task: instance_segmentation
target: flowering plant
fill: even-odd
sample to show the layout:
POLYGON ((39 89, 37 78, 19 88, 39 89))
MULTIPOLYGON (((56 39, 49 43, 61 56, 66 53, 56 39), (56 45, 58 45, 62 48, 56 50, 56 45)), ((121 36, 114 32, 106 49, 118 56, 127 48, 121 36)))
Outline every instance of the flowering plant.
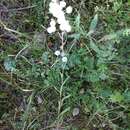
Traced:
POLYGON ((61 48, 62 52, 62 53, 58 50, 56 50, 54 54, 57 56, 62 56, 62 62, 65 62, 63 63, 67 62, 67 57, 64 55, 62 54, 65 54, 63 50, 63 48, 65 44, 63 38, 64 33, 68 33, 71 32, 72 28, 69 22, 66 18, 65 15, 67 14, 71 14, 72 12, 72 8, 71 6, 67 6, 66 2, 63 0, 60 1, 56 0, 51 0, 50 4, 49 5, 49 12, 52 16, 51 20, 50 21, 50 25, 47 29, 47 31, 50 35, 51 34, 55 32, 56 32, 58 26, 60 33, 61 31, 62 35, 60 35, 60 37, 62 40, 62 44, 60 48, 61 48))

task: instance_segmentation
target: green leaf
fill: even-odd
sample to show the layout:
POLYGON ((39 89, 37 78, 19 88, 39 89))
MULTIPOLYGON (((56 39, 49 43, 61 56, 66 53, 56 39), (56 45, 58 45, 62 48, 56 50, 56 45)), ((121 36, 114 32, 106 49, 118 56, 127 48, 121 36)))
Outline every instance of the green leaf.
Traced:
POLYGON ((96 14, 93 19, 90 25, 89 30, 89 34, 91 32, 92 34, 95 30, 98 22, 98 14, 96 14))
POLYGON ((110 97, 111 94, 112 96, 112 90, 107 88, 103 89, 98 93, 103 97, 106 98, 110 97))
POLYGON ((81 39, 80 38, 80 34, 79 33, 76 33, 72 34, 67 37, 72 38, 73 38, 77 40, 81 39))
POLYGON ((80 27, 81 17, 79 12, 78 15, 76 17, 75 22, 76 30, 80 30, 80 27))
POLYGON ((15 60, 11 58, 7 57, 9 58, 5 59, 4 64, 4 66, 7 71, 11 71, 16 67, 15 60))
POLYGON ((90 70, 94 69, 94 58, 92 57, 85 57, 84 60, 85 61, 84 64, 86 68, 90 70))
POLYGON ((128 91, 124 93, 124 97, 126 102, 130 102, 130 91, 128 91))
POLYGON ((119 92, 116 91, 114 94, 112 94, 110 98, 111 98, 112 102, 120 102, 124 100, 124 96, 119 92))
POLYGON ((97 71, 93 70, 90 74, 87 75, 87 80, 91 82, 96 82, 100 80, 99 77, 99 73, 98 75, 97 71))
POLYGON ((115 1, 114 4, 113 9, 114 11, 118 11, 121 7, 122 5, 122 1, 115 1))
POLYGON ((43 56, 41 57, 45 64, 47 64, 49 61, 49 52, 45 52, 41 55, 43 56))
POLYGON ((130 4, 130 0, 128 0, 128 4, 130 4))
POLYGON ((90 48, 94 50, 95 52, 100 53, 100 51, 98 47, 93 41, 94 40, 90 39, 90 48))
POLYGON ((105 80, 109 78, 108 77, 105 73, 101 73, 99 76, 101 80, 105 80))

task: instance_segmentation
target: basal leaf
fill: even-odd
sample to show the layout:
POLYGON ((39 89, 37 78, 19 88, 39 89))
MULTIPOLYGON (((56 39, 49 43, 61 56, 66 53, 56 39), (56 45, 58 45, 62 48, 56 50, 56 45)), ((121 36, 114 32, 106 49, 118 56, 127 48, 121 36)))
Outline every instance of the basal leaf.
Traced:
POLYGON ((98 14, 96 14, 91 22, 89 29, 89 32, 94 32, 94 31, 96 28, 98 21, 98 14))

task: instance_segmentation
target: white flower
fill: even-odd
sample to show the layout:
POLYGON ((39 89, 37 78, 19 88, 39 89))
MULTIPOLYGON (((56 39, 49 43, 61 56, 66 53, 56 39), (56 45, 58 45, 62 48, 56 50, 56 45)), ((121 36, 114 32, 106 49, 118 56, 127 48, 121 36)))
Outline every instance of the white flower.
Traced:
POLYGON ((58 49, 57 52, 56 50, 54 54, 57 56, 61 55, 60 54, 60 51, 58 49))
POLYGON ((48 27, 47 30, 47 32, 51 34, 52 33, 56 31, 56 27, 48 27))
POLYGON ((57 24, 56 23, 54 19, 51 19, 50 26, 53 27, 57 24))
POLYGON ((59 24, 63 24, 67 21, 66 20, 64 16, 63 17, 59 17, 57 20, 58 25, 59 24))
POLYGON ((64 1, 60 1, 60 5, 63 9, 66 5, 66 2, 64 1))
POLYGON ((59 27, 61 31, 66 31, 67 33, 66 29, 67 25, 65 24, 61 24, 60 27, 59 27))
POLYGON ((54 4, 55 3, 51 2, 49 4, 49 8, 52 8, 54 4))
POLYGON ((66 8, 66 13, 68 14, 72 13, 72 8, 73 7, 69 6, 66 8))
POLYGON ((52 1, 49 5, 49 12, 55 17, 56 17, 60 14, 58 13, 62 11, 62 9, 58 3, 53 3, 52 1))
POLYGON ((68 61, 67 57, 62 57, 62 62, 66 63, 68 61))
POLYGON ((70 32, 71 31, 71 27, 68 23, 68 25, 66 25, 66 32, 70 32))
POLYGON ((68 21, 66 21, 60 25, 60 30, 63 31, 70 32, 71 31, 71 27, 68 21))
POLYGON ((56 31, 56 27, 54 26, 50 28, 53 30, 51 31, 55 32, 56 31))
POLYGON ((57 0, 52 0, 52 2, 57 2, 57 0))
POLYGON ((65 15, 63 11, 59 11, 56 17, 58 19, 65 19, 65 15))

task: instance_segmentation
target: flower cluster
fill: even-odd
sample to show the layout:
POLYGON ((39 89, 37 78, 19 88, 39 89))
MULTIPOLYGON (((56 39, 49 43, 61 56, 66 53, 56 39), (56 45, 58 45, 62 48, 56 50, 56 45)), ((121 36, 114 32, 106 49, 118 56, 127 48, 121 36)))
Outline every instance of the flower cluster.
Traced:
POLYGON ((59 29, 63 32, 66 31, 64 32, 69 32, 71 31, 71 27, 68 20, 66 20, 65 15, 65 13, 70 14, 72 11, 72 7, 70 6, 66 7, 66 2, 63 0, 62 1, 52 0, 49 5, 49 11, 55 19, 51 19, 50 25, 51 26, 47 28, 47 32, 50 33, 52 33, 56 31, 56 23, 60 24, 59 25, 59 29))

